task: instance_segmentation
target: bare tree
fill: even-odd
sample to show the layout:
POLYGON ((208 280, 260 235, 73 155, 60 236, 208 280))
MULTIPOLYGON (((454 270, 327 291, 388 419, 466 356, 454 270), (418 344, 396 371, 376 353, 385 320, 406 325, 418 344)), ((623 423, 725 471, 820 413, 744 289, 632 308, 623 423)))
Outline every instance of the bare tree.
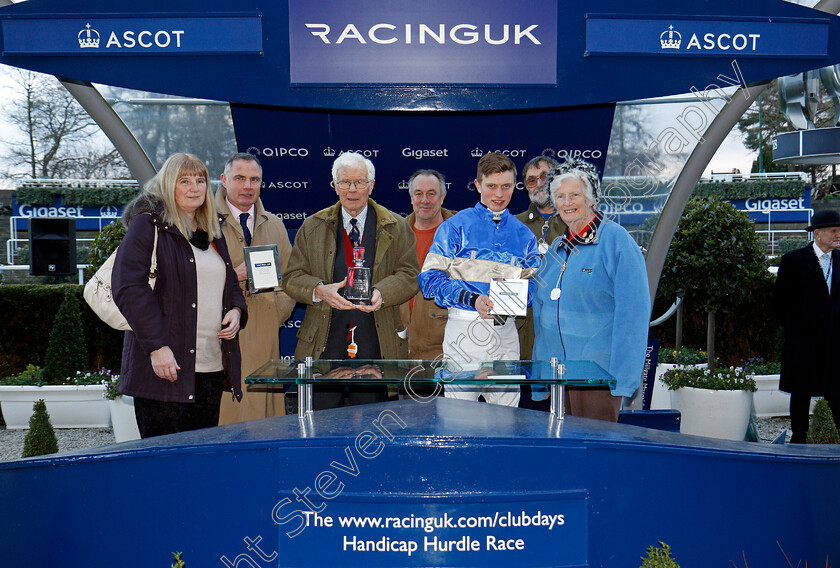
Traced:
POLYGON ((28 175, 34 178, 80 178, 101 177, 128 178, 129 173, 122 159, 113 147, 104 149, 90 140, 99 128, 95 122, 62 85, 53 77, 22 70, 14 70, 11 75, 15 84, 16 96, 1 110, 9 123, 18 127, 23 137, 20 141, 8 141, 9 150, 6 158, 19 166, 25 165, 28 175))

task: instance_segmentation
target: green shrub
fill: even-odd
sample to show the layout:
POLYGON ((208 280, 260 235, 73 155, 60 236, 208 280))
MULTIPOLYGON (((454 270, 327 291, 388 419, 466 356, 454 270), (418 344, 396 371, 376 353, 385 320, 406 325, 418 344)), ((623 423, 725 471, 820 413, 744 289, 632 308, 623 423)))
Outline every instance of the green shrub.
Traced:
POLYGON ((54 322, 46 352, 44 366, 42 373, 44 380, 51 384, 62 384, 66 378, 74 376, 76 372, 85 370, 87 366, 87 352, 81 320, 81 311, 78 295, 69 292, 65 295, 54 322))
POLYGON ((0 379, 0 385, 7 386, 42 386, 46 384, 41 373, 41 367, 35 365, 29 364, 24 370, 19 373, 0 379))
POLYGON ((836 427, 830 407, 827 401, 824 398, 819 400, 815 406, 813 415, 806 438, 807 443, 816 444, 840 444, 840 436, 836 427))
POLYGON ((803 191, 806 186, 805 181, 798 180, 757 180, 724 182, 726 181, 706 182, 699 183, 693 188, 693 197, 708 198, 716 197, 721 199, 732 200, 754 198, 758 199, 765 198, 778 198, 782 199, 802 197, 803 191))
POLYGON ((139 194, 141 190, 138 184, 132 181, 122 181, 100 182, 83 181, 63 182, 51 180, 47 181, 31 181, 21 183, 17 188, 15 197, 18 202, 35 205, 52 205, 57 198, 62 198, 64 205, 71 206, 95 206, 125 204, 139 194))
POLYGON ((715 312, 715 344, 722 346, 722 353, 717 353, 713 344, 705 346, 710 359, 727 353, 737 363, 743 358, 768 353, 765 346, 758 353, 753 345, 761 345, 767 337, 774 338, 778 327, 772 309, 773 276, 767 271, 764 255, 755 232, 755 225, 746 212, 736 210, 730 203, 716 199, 692 198, 688 203, 669 250, 660 281, 657 300, 662 299, 654 313, 662 313, 676 297, 684 297, 684 344, 705 344, 707 312, 715 312), (736 312, 733 317, 721 317, 731 312, 736 312))
POLYGON ((762 250, 755 232, 755 225, 746 212, 739 211, 729 203, 716 198, 708 199, 691 198, 676 231, 667 256, 659 288, 669 298, 680 297, 691 298, 697 307, 704 311, 727 311, 731 306, 749 298, 761 278, 769 278, 762 250))
POLYGON ((746 372, 750 375, 769 375, 780 374, 781 368, 781 363, 777 361, 768 361, 761 357, 753 357, 743 361, 743 366, 746 372))
POLYGON ((33 406, 33 414, 30 419, 29 424, 29 430, 25 437, 22 457, 25 458, 56 453, 58 452, 58 444, 54 429, 50 422, 50 418, 46 408, 45 401, 42 399, 35 402, 33 406))
POLYGON ((793 250, 806 246, 808 242, 806 238, 802 237, 787 237, 779 240, 779 248, 780 254, 784 254, 793 250))
POLYGON ((678 350, 676 349, 660 348, 658 355, 658 363, 667 364, 690 365, 707 363, 707 354, 705 351, 688 347, 683 347, 678 350))
POLYGON ((642 562, 639 568, 680 568, 671 555, 670 547, 665 542, 660 542, 658 546, 652 546, 648 548, 646 556, 641 558, 642 562))
POLYGON ((676 390, 683 387, 689 387, 716 390, 742 390, 752 392, 757 390, 756 382, 751 376, 747 375, 742 367, 720 367, 713 371, 707 368, 692 368, 678 367, 666 372, 661 379, 669 390, 676 390))
POLYGON ((125 229, 121 221, 115 221, 105 226, 93 240, 90 253, 88 259, 88 266, 85 271, 85 279, 89 280, 118 246, 125 235, 125 229))

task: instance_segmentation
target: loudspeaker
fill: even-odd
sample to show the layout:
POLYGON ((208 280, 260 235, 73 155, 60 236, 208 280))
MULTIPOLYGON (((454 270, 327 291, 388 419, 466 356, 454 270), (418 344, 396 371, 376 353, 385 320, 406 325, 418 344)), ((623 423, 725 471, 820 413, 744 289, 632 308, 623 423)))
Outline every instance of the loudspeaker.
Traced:
POLYGON ((74 275, 77 270, 76 243, 76 227, 75 218, 29 218, 30 275, 40 276, 59 275, 74 275))

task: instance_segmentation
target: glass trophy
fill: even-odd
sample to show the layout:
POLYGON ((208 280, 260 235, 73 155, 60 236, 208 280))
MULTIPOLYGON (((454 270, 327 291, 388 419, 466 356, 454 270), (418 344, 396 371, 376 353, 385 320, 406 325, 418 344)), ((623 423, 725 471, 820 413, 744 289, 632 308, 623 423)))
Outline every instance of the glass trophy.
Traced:
POLYGON ((372 292, 371 283, 371 272, 369 268, 364 266, 364 247, 354 247, 353 252, 354 265, 348 268, 347 282, 344 289, 344 297, 355 304, 370 305, 372 292))

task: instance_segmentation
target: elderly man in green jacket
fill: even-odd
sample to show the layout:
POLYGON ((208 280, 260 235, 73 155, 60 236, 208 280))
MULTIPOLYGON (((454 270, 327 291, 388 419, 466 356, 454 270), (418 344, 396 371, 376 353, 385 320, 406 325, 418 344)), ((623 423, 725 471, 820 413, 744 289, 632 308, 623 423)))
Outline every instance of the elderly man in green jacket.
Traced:
MULTIPOLYGON (((418 292, 416 242, 412 229, 401 216, 375 203, 370 197, 375 181, 375 170, 371 161, 356 153, 344 153, 335 160, 332 169, 332 183, 340 202, 308 217, 297 234, 284 278, 286 291, 291 297, 307 306, 304 321, 297 335, 296 358, 312 357, 326 359, 398 359, 407 357, 407 345, 400 315, 400 305, 418 292), (372 295, 370 305, 356 304, 345 298, 343 292, 349 267, 353 265, 353 249, 364 247, 364 266, 371 269, 372 295)), ((343 406, 346 393, 351 405, 385 401, 388 392, 384 386, 315 387, 314 410, 343 406)))

